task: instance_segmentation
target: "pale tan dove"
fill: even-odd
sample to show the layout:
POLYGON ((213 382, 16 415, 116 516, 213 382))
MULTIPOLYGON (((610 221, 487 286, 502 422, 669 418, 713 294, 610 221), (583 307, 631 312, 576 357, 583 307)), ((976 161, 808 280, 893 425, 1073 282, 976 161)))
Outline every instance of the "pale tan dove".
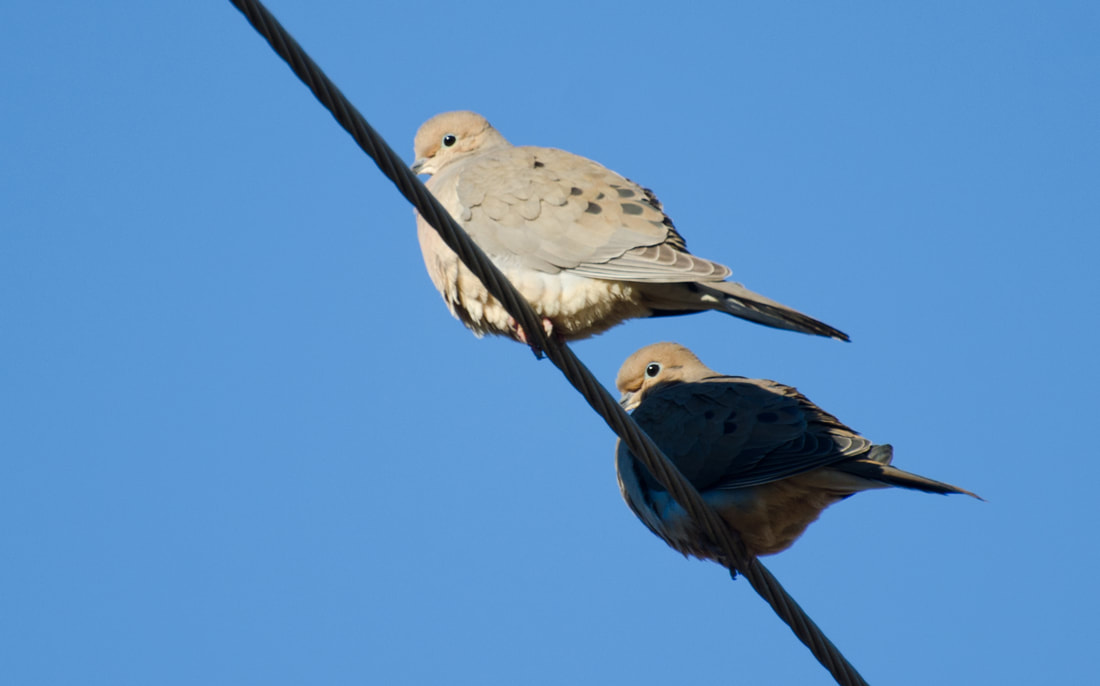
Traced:
MULTIPOLYGON (((545 329, 568 341, 596 335, 629 318, 674 315, 716 309, 763 325, 848 340, 845 333, 725 279, 731 273, 727 267, 692 255, 653 193, 591 160, 558 149, 513 146, 479 114, 459 110, 437 115, 421 126, 415 138, 413 171, 431 175, 426 186, 542 317, 545 329)), ((453 314, 478 335, 493 333, 526 341, 522 330, 418 214, 418 236, 428 273, 453 314)))
MULTIPOLYGON (((859 491, 894 486, 941 494, 958 493, 979 497, 965 490, 891 467, 892 446, 873 444, 801 395, 796 389, 770 381, 723 375, 706 367, 688 348, 667 341, 648 346, 628 357, 615 380, 625 408, 710 505, 739 533, 752 555, 772 554, 787 549, 828 506, 859 491)), ((694 522, 621 442, 617 445, 616 468, 621 492, 629 507, 648 528, 681 553, 723 562, 694 522)))

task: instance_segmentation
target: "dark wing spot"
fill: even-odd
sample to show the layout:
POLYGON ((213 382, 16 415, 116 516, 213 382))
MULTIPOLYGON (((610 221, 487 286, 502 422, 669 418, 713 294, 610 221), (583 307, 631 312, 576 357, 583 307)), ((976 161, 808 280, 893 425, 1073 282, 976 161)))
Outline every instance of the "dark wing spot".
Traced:
POLYGON ((713 411, 707 410, 704 414, 705 419, 710 420, 714 418, 715 414, 713 411))
POLYGON ((602 208, 598 205, 594 203, 589 202, 586 208, 585 212, 592 214, 599 214, 602 212, 602 208))
POLYGON ((627 198, 632 197, 636 194, 633 190, 625 188, 620 188, 616 187, 617 192, 620 197, 627 198))
POLYGON ((642 206, 634 203, 622 203, 621 207, 624 213, 628 215, 641 215, 644 211, 642 206))
POLYGON ((738 427, 737 423, 733 421, 726 421, 723 425, 723 430, 725 434, 731 434, 736 432, 738 427))
POLYGON ((535 160, 533 164, 534 169, 535 168, 541 168, 545 166, 545 164, 537 160, 535 160))
POLYGON ((582 189, 579 188, 574 186, 575 187, 571 187, 570 192, 571 196, 578 196, 582 194, 583 193, 582 189))
POLYGON ((778 420, 778 415, 774 412, 761 412, 757 416, 758 421, 765 423, 772 423, 778 420))
POLYGON ((602 192, 601 192, 596 196, 596 200, 601 200, 605 198, 605 194, 602 192))

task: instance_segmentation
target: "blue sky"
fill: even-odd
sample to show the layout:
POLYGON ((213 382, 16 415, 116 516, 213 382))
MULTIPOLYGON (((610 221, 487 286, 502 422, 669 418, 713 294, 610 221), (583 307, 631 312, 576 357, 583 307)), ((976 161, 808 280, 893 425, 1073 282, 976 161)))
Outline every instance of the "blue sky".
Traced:
MULTIPOLYGON (((633 519, 614 485, 613 436, 551 365, 505 339, 477 340, 450 317, 423 270, 410 207, 229 3, 59 3, 11 5, 0 11, 2 110, 0 181, 0 682, 14 684, 289 684, 832 683, 829 676, 744 581, 731 582, 719 566, 679 557, 633 519)), ((1097 553, 1096 364, 1100 193, 1100 11, 1094 3, 716 4, 311 3, 271 1, 270 8, 394 147, 408 156, 418 124, 441 110, 476 109, 515 143, 560 147, 590 157, 655 190, 696 253, 732 266, 737 280, 851 333, 851 345, 776 331, 715 314, 629 323, 573 348, 609 388, 622 359, 645 344, 675 339, 720 371, 788 382, 874 440, 893 443, 898 466, 979 492, 988 502, 897 491, 863 493, 829 510, 793 548, 764 561, 871 683, 1073 683, 1095 673, 1097 553)))

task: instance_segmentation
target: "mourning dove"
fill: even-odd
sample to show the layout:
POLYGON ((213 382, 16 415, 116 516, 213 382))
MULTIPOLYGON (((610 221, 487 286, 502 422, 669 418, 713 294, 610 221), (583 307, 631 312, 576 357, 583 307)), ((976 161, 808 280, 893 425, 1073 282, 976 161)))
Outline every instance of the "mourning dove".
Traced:
MULTIPOLYGON (((772 554, 787 549, 828 506, 859 491, 894 486, 941 494, 958 493, 979 497, 965 490, 891 467, 892 446, 872 444, 790 387, 771 381, 723 375, 706 367, 689 349, 667 342, 647 346, 627 358, 615 380, 625 408, 710 505, 741 537, 752 555, 772 554)), ((632 511, 648 528, 681 554, 724 561, 696 524, 620 440, 617 448, 616 469, 621 492, 632 511)))
MULTIPOLYGON (((432 175, 426 186, 541 316, 545 327, 563 340, 576 340, 598 334, 629 318, 674 315, 716 309, 763 325, 848 340, 845 333, 725 279, 731 272, 726 266, 693 256, 653 193, 595 162, 559 149, 513 146, 481 116, 468 110, 439 114, 422 125, 415 137, 413 172, 432 175)), ((453 314, 479 336, 490 333, 527 341, 522 330, 422 217, 417 216, 418 235, 427 271, 453 314)))

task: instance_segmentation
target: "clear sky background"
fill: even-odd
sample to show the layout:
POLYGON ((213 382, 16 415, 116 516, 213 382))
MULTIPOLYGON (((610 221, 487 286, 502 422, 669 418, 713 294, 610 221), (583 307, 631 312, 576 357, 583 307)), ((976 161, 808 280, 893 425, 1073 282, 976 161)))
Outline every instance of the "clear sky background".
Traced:
MULTIPOLYGON (((0 684, 831 684, 831 678, 749 586, 714 564, 682 559, 638 523, 619 498, 613 471, 614 436, 549 363, 505 339, 477 340, 449 315, 422 268, 411 208, 229 2, 129 3, 8 3, 0 14, 0 684)), ((629 323, 573 348, 609 388, 624 357, 656 340, 681 341, 717 370, 789 382, 871 439, 894 444, 898 466, 980 492, 989 502, 892 490, 861 494, 832 508, 791 550, 764 561, 872 684, 1079 683, 1096 676, 1097 616, 1097 419, 1100 190, 1100 9, 1095 2, 747 3, 372 3, 271 1, 270 8, 408 162, 416 127, 440 110, 476 109, 515 143, 561 147, 594 159, 655 190, 696 253, 730 265, 739 281, 851 333, 850 345, 756 326, 717 314, 629 323)))

